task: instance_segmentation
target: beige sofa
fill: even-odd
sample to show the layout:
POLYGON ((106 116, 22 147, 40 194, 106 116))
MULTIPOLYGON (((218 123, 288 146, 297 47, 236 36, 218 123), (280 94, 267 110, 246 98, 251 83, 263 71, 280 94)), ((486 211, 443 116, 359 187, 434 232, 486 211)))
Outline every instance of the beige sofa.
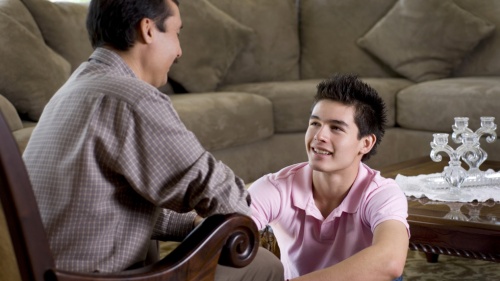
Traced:
MULTIPOLYGON (((170 75, 171 83, 162 89, 171 99, 185 125, 195 133, 206 148, 248 182, 292 163, 306 160, 303 138, 316 85, 319 81, 335 72, 356 73, 377 90, 386 102, 388 115, 387 131, 377 154, 369 162, 374 168, 429 154, 432 134, 436 132, 450 132, 454 116, 470 117, 470 128, 478 129, 480 116, 493 116, 500 120, 500 4, 498 0, 429 0, 425 1, 405 0, 351 1, 329 0, 182 0, 180 5, 184 26, 180 36, 184 54, 179 63, 172 68, 170 75)), ((52 3, 45 0, 0 0, 2 39, 0 58, 4 69, 0 75, 0 107, 9 120, 22 151, 46 102, 71 73, 92 52, 85 30, 86 5, 70 3, 52 3)), ((489 154, 489 159, 500 160, 500 141, 488 145, 483 139, 482 146, 489 154)))

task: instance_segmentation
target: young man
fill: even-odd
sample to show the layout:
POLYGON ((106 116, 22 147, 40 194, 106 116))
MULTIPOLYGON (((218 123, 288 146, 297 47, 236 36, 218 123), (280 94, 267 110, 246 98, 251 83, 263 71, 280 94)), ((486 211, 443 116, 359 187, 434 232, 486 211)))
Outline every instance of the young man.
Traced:
MULTIPOLYGON (((24 157, 57 266, 61 269, 82 272, 117 272, 144 263, 150 239, 166 240, 182 238, 193 229, 196 212, 185 213, 194 210, 203 217, 218 213, 250 213, 248 195, 241 180, 226 166, 205 151, 192 133, 185 128, 167 96, 158 91, 157 87, 166 84, 169 68, 182 54, 178 38, 182 25, 178 3, 174 0, 92 0, 89 5, 87 28, 95 51, 87 62, 83 63, 48 103, 24 153, 24 157)), ((282 264, 270 252, 260 251, 253 263, 242 269, 219 267, 216 274, 219 280, 283 280, 282 264)))
POLYGON ((281 252, 281 259, 285 269, 285 277, 295 281, 315 280, 392 280, 402 275, 408 247, 409 231, 407 221, 407 199, 394 180, 381 177, 379 173, 362 163, 373 154, 384 133, 385 115, 385 105, 374 89, 363 83, 354 75, 337 75, 319 84, 305 138, 305 146, 309 161, 289 166, 274 174, 267 175, 254 182, 249 189, 252 199, 253 218, 259 229, 271 224, 281 252))

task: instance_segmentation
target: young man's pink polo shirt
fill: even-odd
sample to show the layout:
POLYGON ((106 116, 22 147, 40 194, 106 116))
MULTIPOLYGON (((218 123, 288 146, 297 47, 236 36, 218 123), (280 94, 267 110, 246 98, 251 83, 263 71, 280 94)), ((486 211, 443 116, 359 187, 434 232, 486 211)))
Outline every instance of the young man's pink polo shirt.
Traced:
POLYGON ((404 194, 394 180, 381 177, 378 171, 373 170, 364 164, 360 164, 358 175, 344 201, 325 219, 316 206, 313 198, 312 187, 312 171, 308 163, 300 163, 285 168, 276 173, 264 176, 253 183, 249 189, 252 199, 253 218, 259 229, 263 229, 267 225, 271 226, 279 244, 281 255, 281 259, 285 268, 285 278, 293 278, 311 272, 331 266, 351 256, 372 244, 373 232, 378 224, 387 220, 396 220, 402 222, 409 232, 409 227, 406 220, 407 216, 407 201, 404 194))

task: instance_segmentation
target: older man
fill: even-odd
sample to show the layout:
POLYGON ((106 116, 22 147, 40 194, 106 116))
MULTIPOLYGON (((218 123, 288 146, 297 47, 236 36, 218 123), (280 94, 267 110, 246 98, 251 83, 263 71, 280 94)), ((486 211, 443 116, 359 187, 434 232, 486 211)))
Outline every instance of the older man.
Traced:
MULTIPOLYGON (((34 188, 57 267, 65 270, 85 272, 117 272, 144 262, 150 239, 165 239, 181 238, 193 229, 196 213, 203 217, 217 213, 249 213, 249 196, 242 181, 226 166, 205 151, 196 138, 182 123, 167 96, 158 91, 157 87, 165 85, 170 67, 182 54, 178 37, 182 26, 177 0, 92 0, 89 7, 87 27, 95 51, 87 62, 83 63, 48 103, 26 149, 24 157, 34 188)), ((261 250, 253 263, 242 269, 218 267, 217 280, 283 280, 283 268, 277 259, 268 252, 261 250)))

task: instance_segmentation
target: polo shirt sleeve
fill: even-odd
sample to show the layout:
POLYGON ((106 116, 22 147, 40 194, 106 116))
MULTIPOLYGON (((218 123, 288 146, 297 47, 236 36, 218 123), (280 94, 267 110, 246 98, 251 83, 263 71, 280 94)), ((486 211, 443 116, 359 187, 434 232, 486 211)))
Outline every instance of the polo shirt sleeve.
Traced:
POLYGON ((402 222, 405 226, 409 235, 409 226, 407 222, 408 212, 408 206, 406 197, 396 182, 390 179, 385 179, 375 191, 369 194, 364 205, 364 220, 370 227, 372 232, 374 232, 375 228, 381 223, 388 220, 396 220, 402 222))
POLYGON ((249 192, 251 196, 251 216, 256 224, 258 229, 260 230, 264 229, 267 225, 277 218, 280 212, 281 200, 282 196, 278 188, 275 184, 270 178, 270 174, 262 177, 253 183, 249 188, 249 192))

